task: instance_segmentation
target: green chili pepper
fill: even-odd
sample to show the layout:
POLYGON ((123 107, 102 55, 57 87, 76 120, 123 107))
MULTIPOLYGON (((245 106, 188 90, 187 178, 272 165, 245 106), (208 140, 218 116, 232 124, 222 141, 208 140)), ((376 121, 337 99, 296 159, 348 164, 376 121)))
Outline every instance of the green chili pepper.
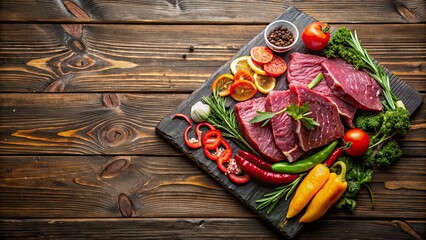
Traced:
POLYGON ((298 173, 305 172, 313 168, 313 167, 327 159, 327 158, 332 152, 337 145, 339 141, 340 140, 336 140, 320 151, 304 159, 300 160, 297 161, 293 163, 285 162, 280 162, 272 164, 272 170, 276 172, 285 173, 298 173))

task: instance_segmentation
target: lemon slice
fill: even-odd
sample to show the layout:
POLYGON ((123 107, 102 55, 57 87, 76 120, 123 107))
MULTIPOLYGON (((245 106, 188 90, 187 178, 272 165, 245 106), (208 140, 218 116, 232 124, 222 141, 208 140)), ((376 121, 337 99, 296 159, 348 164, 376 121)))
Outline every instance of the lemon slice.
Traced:
POLYGON ((255 73, 253 77, 254 79, 254 83, 258 91, 264 94, 268 94, 269 92, 275 88, 276 84, 276 78, 274 77, 269 76, 265 75, 262 75, 255 73))
POLYGON ((251 58, 252 57, 248 57, 247 60, 248 66, 256 73, 262 75, 266 75, 266 73, 263 69, 263 66, 259 64, 254 63, 251 58))
POLYGON ((231 62, 230 67, 231 71, 234 75, 240 70, 244 70, 248 72, 252 75, 254 74, 254 72, 249 66, 247 60, 250 57, 248 56, 242 56, 240 57, 235 59, 231 62))

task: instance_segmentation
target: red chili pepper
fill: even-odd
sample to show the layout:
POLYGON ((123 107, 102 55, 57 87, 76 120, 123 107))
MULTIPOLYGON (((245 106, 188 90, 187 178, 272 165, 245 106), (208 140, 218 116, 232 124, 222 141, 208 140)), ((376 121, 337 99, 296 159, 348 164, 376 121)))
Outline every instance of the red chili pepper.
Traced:
POLYGON ((251 180, 250 176, 244 173, 243 175, 238 175, 231 173, 229 173, 228 176, 229 179, 233 182, 237 184, 242 184, 246 183, 251 180))
POLYGON ((213 150, 217 148, 220 144, 222 139, 222 133, 218 130, 207 130, 203 136, 202 141, 203 146, 209 150, 213 150))
POLYGON ((342 156, 344 151, 344 147, 339 147, 334 150, 326 160, 324 163, 326 166, 330 168, 337 159, 342 156))
POLYGON ((263 182, 268 183, 279 185, 282 184, 286 184, 291 182, 295 180, 299 175, 297 174, 286 174, 271 172, 260 168, 255 165, 249 161, 238 155, 234 155, 234 158, 243 171, 250 176, 255 178, 263 182))
POLYGON ((268 163, 264 161, 264 160, 257 156, 248 152, 241 150, 238 151, 238 152, 240 156, 249 161, 255 165, 260 168, 268 171, 272 171, 271 164, 268 163))
POLYGON ((223 164, 229 161, 232 155, 232 149, 225 149, 220 155, 217 160, 217 164, 219 169, 220 170, 224 173, 226 174, 228 171, 227 166, 226 168, 223 164))
POLYGON ((190 148, 195 149, 199 148, 202 146, 201 139, 201 132, 197 127, 196 133, 198 138, 196 141, 192 142, 188 139, 188 134, 189 130, 193 127, 192 121, 189 118, 189 117, 183 114, 174 114, 172 118, 180 117, 185 119, 189 124, 189 126, 185 129, 184 134, 184 141, 186 145, 190 148))
POLYGON ((199 131, 199 130, 202 126, 206 126, 207 127, 211 130, 216 130, 216 128, 211 124, 207 122, 202 122, 198 124, 197 123, 196 130, 199 131))

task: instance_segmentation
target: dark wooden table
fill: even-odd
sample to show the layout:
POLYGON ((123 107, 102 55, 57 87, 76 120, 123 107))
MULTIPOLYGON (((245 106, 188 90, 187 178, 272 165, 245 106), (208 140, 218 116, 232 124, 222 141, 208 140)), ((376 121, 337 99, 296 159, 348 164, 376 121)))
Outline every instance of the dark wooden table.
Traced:
MULTIPOLYGON (((270 22, 291 6, 335 27, 346 26, 356 30, 370 54, 424 96, 426 92, 426 17, 424 1, 301 1, 142 0, 138 1, 64 0, 17 1, 0 0, 0 235, 2 239, 37 238, 57 239, 74 238, 86 239, 130 238, 185 239, 189 238, 274 239, 281 237, 194 164, 155 132, 155 126, 163 118, 270 22)), ((368 193, 363 190, 358 198, 358 207, 354 213, 333 210, 319 221, 304 228, 298 239, 423 239, 426 235, 426 109, 423 104, 413 117, 411 131, 400 141, 405 155, 389 171, 376 171, 371 186, 375 195, 375 208, 371 211, 368 193)))

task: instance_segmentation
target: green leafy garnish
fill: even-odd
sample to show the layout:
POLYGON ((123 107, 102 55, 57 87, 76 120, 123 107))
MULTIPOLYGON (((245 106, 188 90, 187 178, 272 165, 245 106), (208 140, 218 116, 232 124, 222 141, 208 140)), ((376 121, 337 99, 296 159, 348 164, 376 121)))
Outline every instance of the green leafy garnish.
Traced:
POLYGON ((284 112, 294 119, 301 122, 308 130, 313 130, 315 126, 319 126, 321 125, 312 118, 308 117, 312 112, 310 112, 310 106, 309 102, 308 102, 301 106, 297 106, 296 104, 291 104, 288 106, 277 112, 267 112, 257 111, 257 115, 250 120, 250 123, 258 123, 263 122, 262 127, 266 125, 274 116, 284 113, 284 112))
MULTIPOLYGON (((340 200, 336 204, 336 208, 346 208, 350 210, 350 211, 354 211, 357 205, 356 201, 356 197, 362 186, 366 187, 369 193, 371 200, 372 204, 372 208, 374 208, 374 197, 371 189, 368 184, 372 181, 373 174, 373 170, 369 168, 365 169, 362 165, 358 164, 354 164, 347 173, 346 178, 348 184, 348 188, 340 200)), ((344 158, 339 158, 339 161, 348 162, 352 162, 352 160, 346 157, 342 157, 344 158)))

